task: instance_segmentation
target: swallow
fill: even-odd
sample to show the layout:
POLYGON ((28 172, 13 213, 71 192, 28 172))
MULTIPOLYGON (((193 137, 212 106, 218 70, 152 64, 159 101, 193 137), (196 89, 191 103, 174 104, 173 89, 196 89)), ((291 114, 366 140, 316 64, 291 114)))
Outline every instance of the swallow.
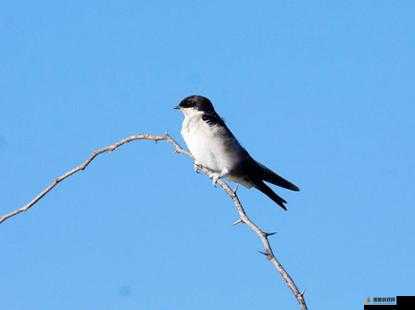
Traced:
POLYGON ((286 201, 272 190, 265 182, 293 191, 299 191, 299 187, 279 175, 264 165, 256 161, 239 142, 220 116, 215 110, 212 103, 208 98, 196 95, 192 95, 183 99, 175 108, 179 110, 183 113, 184 117, 181 130, 181 134, 187 146, 195 161, 195 165, 205 167, 212 171, 212 178, 214 185, 220 178, 224 177, 229 179, 248 188, 255 188, 260 191, 276 203, 277 205, 286 210, 286 201))

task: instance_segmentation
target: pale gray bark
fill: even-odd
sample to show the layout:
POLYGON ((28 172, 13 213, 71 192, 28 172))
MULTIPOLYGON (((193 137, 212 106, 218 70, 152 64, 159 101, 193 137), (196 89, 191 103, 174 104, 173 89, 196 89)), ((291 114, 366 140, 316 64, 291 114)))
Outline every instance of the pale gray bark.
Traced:
MULTIPOLYGON (((30 209, 61 182, 67 178, 81 171, 85 170, 92 161, 98 156, 104 153, 111 152, 122 146, 131 142, 140 140, 155 141, 165 141, 169 143, 173 146, 176 153, 186 155, 192 158, 191 154, 180 146, 169 134, 156 135, 145 134, 132 135, 108 146, 93 151, 89 158, 80 164, 76 166, 62 175, 56 178, 45 188, 29 202, 23 206, 0 217, 0 224, 13 217, 30 209)), ((292 278, 282 265, 277 259, 273 251, 268 238, 272 234, 264 231, 248 217, 242 204, 236 192, 223 180, 219 179, 216 184, 227 194, 232 201, 238 213, 239 219, 233 224, 246 224, 258 237, 263 245, 263 249, 260 253, 264 255, 278 272, 298 302, 302 310, 307 310, 307 307, 304 296, 304 292, 300 291, 292 278)), ((212 179, 212 172, 205 167, 196 167, 199 170, 212 179)))

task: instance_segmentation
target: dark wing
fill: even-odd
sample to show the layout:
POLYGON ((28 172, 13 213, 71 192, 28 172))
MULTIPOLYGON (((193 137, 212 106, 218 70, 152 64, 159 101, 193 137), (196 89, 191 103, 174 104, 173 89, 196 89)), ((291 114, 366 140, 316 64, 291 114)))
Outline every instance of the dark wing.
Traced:
POLYGON ((247 176, 252 185, 271 199, 282 208, 287 211, 287 209, 285 205, 286 201, 278 195, 268 186, 263 182, 265 181, 293 191, 298 191, 299 189, 296 185, 283 178, 261 164, 255 161, 252 157, 247 154, 248 157, 240 163, 238 167, 233 171, 236 175, 247 176))
POLYGON ((215 112, 214 111, 212 112, 205 112, 202 116, 202 120, 204 121, 211 126, 217 125, 226 127, 224 120, 215 112))
POLYGON ((255 176, 259 180, 268 182, 281 187, 287 189, 294 191, 299 191, 299 188, 294 184, 280 176, 268 168, 261 164, 257 162, 251 157, 248 155, 249 157, 241 163, 237 170, 244 174, 251 176, 255 176))
POLYGON ((299 191, 299 188, 294 184, 280 176, 268 168, 261 164, 256 162, 257 165, 261 168, 262 168, 262 179, 275 185, 294 191, 299 191))

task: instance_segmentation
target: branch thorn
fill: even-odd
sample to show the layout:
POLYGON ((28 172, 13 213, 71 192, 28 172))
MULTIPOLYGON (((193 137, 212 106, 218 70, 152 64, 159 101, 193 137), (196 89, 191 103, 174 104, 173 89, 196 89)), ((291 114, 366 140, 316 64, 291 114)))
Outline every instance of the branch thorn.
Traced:
POLYGON ((268 252, 258 250, 260 251, 257 251, 261 254, 262 254, 267 257, 270 255, 268 252))
POLYGON ((299 295, 302 297, 300 298, 304 298, 304 296, 306 289, 304 289, 299 295))
POLYGON ((236 220, 232 225, 234 226, 240 224, 244 224, 244 221, 240 219, 236 220))
POLYGON ((267 237, 269 237, 274 235, 278 232, 264 232, 264 235, 267 237))

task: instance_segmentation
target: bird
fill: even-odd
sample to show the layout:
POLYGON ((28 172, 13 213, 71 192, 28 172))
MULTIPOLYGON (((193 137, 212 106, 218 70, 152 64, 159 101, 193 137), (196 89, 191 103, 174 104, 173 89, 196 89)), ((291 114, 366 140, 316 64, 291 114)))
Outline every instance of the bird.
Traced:
POLYGON ((265 182, 271 183, 280 187, 293 191, 299 191, 299 187, 282 177, 254 159, 248 152, 239 142, 220 116, 215 110, 211 101, 206 97, 198 95, 191 95, 181 100, 179 104, 174 108, 179 110, 183 113, 184 117, 181 130, 181 134, 189 151, 194 159, 195 168, 202 166, 210 170, 213 184, 215 185, 219 179, 224 177, 247 188, 254 188, 260 191, 268 197, 284 210, 287 210, 286 201, 272 190, 265 182))

